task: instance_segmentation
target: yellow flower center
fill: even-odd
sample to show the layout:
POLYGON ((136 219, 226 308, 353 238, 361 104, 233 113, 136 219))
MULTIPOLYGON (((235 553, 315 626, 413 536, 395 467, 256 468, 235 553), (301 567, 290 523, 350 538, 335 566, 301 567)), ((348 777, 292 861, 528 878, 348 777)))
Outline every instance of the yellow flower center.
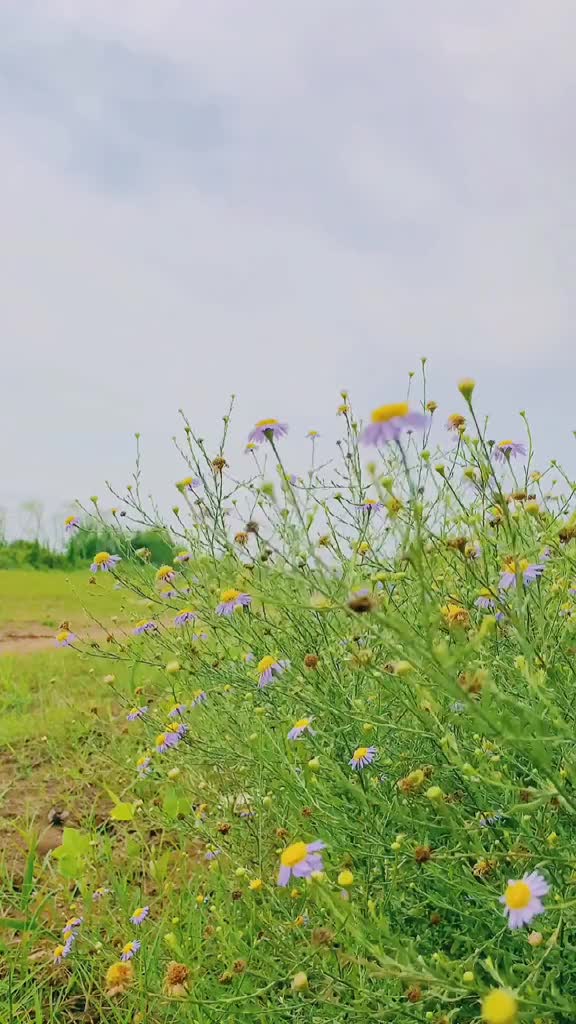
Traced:
POLYGON ((509 439, 505 440, 500 441, 498 446, 502 449, 504 449, 513 445, 513 441, 509 439))
POLYGON ((60 632, 57 635, 57 641, 60 642, 65 641, 70 635, 69 631, 65 630, 60 632))
POLYGON ((238 598, 240 594, 239 590, 233 589, 226 589, 221 592, 221 602, 226 603, 232 602, 238 598))
POLYGON ((515 575, 524 573, 530 564, 528 560, 524 558, 517 561, 513 559, 508 559, 505 564, 505 571, 515 575))
POLYGON ((100 565, 106 563, 110 558, 109 552, 98 552, 94 557, 94 564, 100 565))
POLYGON ((63 945, 59 945, 55 948, 54 953, 54 958, 58 958, 62 956, 64 952, 64 947, 63 945))
POLYGON ((264 419, 256 423, 256 428, 266 428, 271 427, 278 424, 279 420, 272 418, 264 419))
MULTIPOLYGON (((137 907, 132 916, 135 917, 142 915, 143 911, 143 907, 137 907)), ((131 943, 127 944, 130 945, 130 944, 131 943)))
POLYGON ((271 656, 264 656, 258 664, 257 668, 260 673, 262 673, 272 667, 276 663, 276 659, 271 656))
POLYGON ((503 989, 495 989, 488 994, 482 1001, 482 1020, 487 1024, 514 1024, 517 1019, 517 1014, 518 1006, 517 1001, 513 994, 503 989))
POLYGON ((406 416, 409 411, 409 404, 406 402, 400 402, 381 406, 372 412, 371 419, 373 423, 379 423, 386 422, 392 419, 406 416))
POLYGON ((300 841, 290 845, 281 853, 281 862, 282 866, 288 867, 292 868, 304 860, 308 853, 308 847, 306 843, 300 841))
POLYGON ((368 752, 368 747, 359 747, 354 751, 353 758, 355 760, 359 760, 364 759, 368 752))
POLYGON ((532 892, 530 886, 524 881, 516 881, 508 884, 504 895, 506 906, 512 910, 521 910, 526 908, 529 904, 532 898, 532 892))
POLYGON ((64 521, 65 525, 69 525, 75 521, 76 517, 75 515, 71 515, 67 517, 66 517, 64 521))
POLYGON ((157 579, 164 579, 168 577, 175 572, 172 566, 165 565, 160 567, 157 571, 156 575, 157 579))
POLYGON ((129 954, 133 950, 134 946, 133 942, 131 941, 124 945, 122 952, 125 954, 129 954))
POLYGON ((156 746, 158 747, 163 746, 166 741, 166 737, 167 739, 166 733, 160 733, 156 738, 156 746))
POLYGON ((460 414, 452 414, 448 417, 448 421, 450 425, 456 428, 463 426, 465 426, 465 417, 460 414))
POLYGON ((307 727, 310 723, 310 719, 308 718, 302 718, 295 723, 294 728, 303 728, 307 727))
POLYGON ((376 505, 378 502, 374 499, 367 498, 364 502, 365 505, 376 505))

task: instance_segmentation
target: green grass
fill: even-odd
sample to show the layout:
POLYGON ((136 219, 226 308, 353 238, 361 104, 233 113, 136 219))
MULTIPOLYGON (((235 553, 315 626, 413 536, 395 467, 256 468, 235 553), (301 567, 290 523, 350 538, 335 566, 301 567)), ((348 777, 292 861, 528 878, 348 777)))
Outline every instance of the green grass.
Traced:
POLYGON ((63 620, 77 620, 83 624, 87 621, 87 613, 105 619, 118 612, 122 605, 118 592, 113 591, 113 580, 98 581, 98 586, 89 585, 90 573, 86 570, 82 571, 62 572, 58 570, 42 571, 12 569, 0 571, 0 629, 10 626, 21 626, 27 623, 38 623, 50 629, 56 629, 63 620))
MULTIPOLYGON (((576 925, 574 700, 576 632, 571 484, 544 489, 532 458, 496 467, 484 436, 471 428, 443 453, 428 454, 431 441, 416 434, 401 448, 391 445, 364 471, 352 414, 344 410, 343 460, 322 479, 311 464, 304 483, 288 484, 278 449, 270 453, 278 475, 249 482, 240 494, 235 480, 207 468, 202 444, 188 433, 190 467, 204 478, 200 507, 183 492, 173 528, 193 558, 179 567, 177 600, 161 602, 153 568, 136 560, 117 567, 124 589, 115 592, 112 578, 77 576, 79 598, 111 631, 114 642, 86 633, 76 649, 0 659, 0 738, 3 752, 3 915, 16 923, 14 932, 0 926, 6 969, 0 973, 0 1002, 18 1019, 57 1023, 78 1020, 198 1024, 312 1024, 378 1022, 473 1024, 561 1024, 576 1019, 576 979, 572 946, 576 925), (509 882, 535 871, 551 888, 530 928, 509 929, 500 900, 509 882), (72 827, 60 852, 26 861, 48 800, 72 811, 72 827), (276 884, 287 847, 298 864, 302 846, 318 840, 326 845, 312 875, 276 884), (124 990, 111 995, 106 977, 126 941, 142 941, 124 990), (544 566, 538 579, 523 585, 523 565, 508 592, 499 590, 504 564, 510 556, 544 566), (67 916, 84 917, 69 959, 57 966, 52 954, 67 916), (480 1008, 491 989, 511 991, 517 1009, 494 1017, 480 1008), (260 528, 237 540, 227 514, 232 498, 260 528), (250 594, 250 609, 219 617, 222 589, 250 594), (181 1002, 169 997, 169 961, 190 972, 181 1002), (160 753, 158 736, 182 720, 189 728, 179 743, 160 753), (264 657, 280 668, 269 686, 258 686, 264 657), (127 624, 145 617, 162 625, 135 637, 127 624), (199 617, 183 629, 172 622, 184 605, 199 617), (139 928, 129 921, 137 906, 150 906, 150 916, 139 928), (351 766, 364 747, 375 749, 362 771, 351 766), (139 779, 135 760, 150 754, 150 774, 139 779), (126 722, 133 705, 149 708, 143 720, 126 722), (296 741, 288 733, 306 717, 311 725, 296 741), (477 599, 487 588, 495 607, 478 608, 477 599), (378 498, 380 510, 364 511, 365 498, 378 498), (187 705, 182 717, 170 717, 174 704, 187 705), (100 901, 92 899, 100 885, 110 890, 100 901)), ((21 574, 38 580, 29 620, 23 578, 10 580, 17 599, 14 621, 39 620, 48 604, 76 627, 81 615, 53 574, 21 574)), ((125 506, 144 522, 146 513, 129 491, 125 506)))

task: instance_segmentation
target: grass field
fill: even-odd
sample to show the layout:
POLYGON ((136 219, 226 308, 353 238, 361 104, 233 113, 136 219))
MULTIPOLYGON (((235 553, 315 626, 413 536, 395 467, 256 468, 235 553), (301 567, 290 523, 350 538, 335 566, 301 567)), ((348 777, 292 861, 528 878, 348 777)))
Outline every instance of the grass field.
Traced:
MULTIPOLYGON (((576 980, 572 952, 576 913, 574 703, 576 628, 573 485, 543 487, 547 472, 534 469, 531 448, 505 441, 491 448, 482 433, 470 438, 462 415, 444 452, 430 453, 429 422, 377 453, 382 462, 362 469, 356 425, 345 403, 343 454, 337 493, 310 468, 306 479, 287 476, 272 435, 276 477, 246 484, 247 528, 229 529, 229 500, 239 492, 217 455, 207 476, 201 443, 195 471, 202 480, 202 495, 190 500, 186 555, 159 570, 136 556, 94 576, 26 573, 0 573, 1 637, 18 634, 0 661, 0 731, 2 875, 0 1020, 55 1024, 81 1021, 148 1024, 422 1022, 437 1024, 561 1024, 576 1019, 576 980), (26 631, 56 629, 68 621, 71 647, 29 650, 26 631), (50 808, 60 812, 47 830, 50 808)), ((384 406, 370 428, 382 441, 391 413, 384 406)), ((183 501, 197 482, 178 485, 183 501)), ((125 506, 144 516, 129 492, 125 506)), ((391 407, 401 422, 405 405, 391 407)))

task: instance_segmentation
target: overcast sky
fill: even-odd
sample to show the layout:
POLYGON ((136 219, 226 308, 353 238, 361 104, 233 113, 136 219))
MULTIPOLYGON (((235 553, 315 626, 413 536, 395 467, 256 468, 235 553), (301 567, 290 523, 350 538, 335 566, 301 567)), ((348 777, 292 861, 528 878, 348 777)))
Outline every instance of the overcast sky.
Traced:
POLYGON ((403 396, 408 372, 427 354, 433 395, 448 413, 459 407, 454 382, 465 373, 477 377, 482 407, 493 415, 495 435, 516 437, 521 428, 517 410, 529 409, 543 455, 560 453, 574 473, 574 331, 575 223, 576 4, 567 0, 259 0, 0 0, 1 445, 0 505, 14 510, 22 499, 41 497, 52 512, 72 498, 104 493, 105 477, 122 486, 131 471, 134 429, 143 434, 145 478, 161 499, 182 471, 170 444, 182 405, 205 438, 214 438, 230 392, 237 392, 236 470, 243 472, 241 439, 256 419, 274 415, 291 423, 290 468, 304 455, 303 435, 311 426, 334 438, 339 388, 349 386, 360 413, 403 396))

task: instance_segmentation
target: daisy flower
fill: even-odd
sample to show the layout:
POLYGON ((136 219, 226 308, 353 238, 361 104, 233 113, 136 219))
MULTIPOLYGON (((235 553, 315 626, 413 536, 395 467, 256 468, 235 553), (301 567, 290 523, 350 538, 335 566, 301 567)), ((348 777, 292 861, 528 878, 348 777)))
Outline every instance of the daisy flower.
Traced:
POLYGON ((94 901, 98 901, 107 895, 109 895, 111 891, 109 888, 103 887, 99 887, 93 892, 92 898, 94 901))
POLYGON ((312 736, 316 735, 315 731, 311 728, 311 724, 314 719, 312 716, 307 718, 302 718, 296 722, 287 734, 287 738, 294 741, 299 739, 306 733, 312 736))
POLYGON ((64 527, 66 534, 70 535, 80 528, 80 521, 76 515, 71 515, 66 517, 64 521, 64 527))
POLYGON ((248 442, 262 443, 266 440, 271 440, 285 436, 288 431, 288 425, 275 419, 271 418, 256 422, 254 429, 249 433, 248 442))
POLYGON ((320 851, 325 848, 325 843, 321 841, 315 841, 309 844, 299 841, 288 846, 283 851, 280 858, 280 867, 277 884, 284 887, 289 883, 291 877, 300 878, 309 878, 315 872, 323 872, 324 865, 320 851))
POLYGON ((504 894, 499 900, 504 906, 508 921, 509 929, 516 929, 531 922, 533 918, 545 910, 540 898, 549 893, 550 887, 542 875, 536 872, 532 872, 524 875, 521 880, 509 880, 504 894))
POLYGON ((197 488, 201 486, 201 482, 200 478, 196 478, 189 476, 180 481, 176 483, 177 488, 182 491, 193 491, 197 488))
POLYGON ((360 747, 355 750, 352 757, 348 763, 354 770, 358 771, 362 770, 374 761, 378 754, 378 748, 371 746, 373 747, 360 747))
POLYGON ((156 572, 155 577, 158 582, 168 583, 175 579, 176 575, 176 571, 174 570, 173 566, 167 565, 162 565, 156 572))
POLYGON ((501 576, 499 586, 501 590, 507 590, 516 586, 518 576, 523 582, 525 586, 529 585, 539 578, 545 570, 545 564, 532 564, 526 559, 517 560, 510 558, 504 563, 504 571, 501 576))
POLYGON ((187 708, 185 704, 176 703, 172 706, 168 714, 168 718, 176 718, 183 715, 186 712, 187 708))
POLYGON ((493 448, 493 457, 495 461, 505 462, 510 460, 511 457, 525 456, 527 453, 525 445, 508 439, 496 443, 493 448))
POLYGON ((153 632, 158 629, 157 623, 151 620, 142 619, 135 626, 133 630, 133 635, 138 636, 148 633, 153 632))
POLYGON ((74 937, 70 936, 64 944, 60 944, 56 946, 53 953, 54 963, 59 964, 68 957, 72 949, 74 937))
POLYGON ((371 415, 371 422, 363 431, 360 439, 364 444, 377 446, 393 441, 398 441, 403 430, 423 430, 427 425, 428 417, 418 411, 411 411, 408 402, 401 402, 382 406, 374 410, 371 415))
POLYGON ((140 719, 144 717, 148 710, 148 706, 136 707, 135 705, 127 715, 127 721, 134 721, 140 719))
POLYGON ((67 920, 62 930, 64 938, 66 939, 73 935, 74 938, 77 929, 82 925, 83 921, 83 917, 74 917, 67 920))
POLYGON ((177 738, 176 744, 186 735, 189 730, 189 726, 183 722, 174 722, 168 725, 166 730, 167 734, 174 734, 177 738))
POLYGON ((271 656, 265 656, 258 662, 257 669, 259 676, 258 684, 261 689, 268 685, 273 681, 273 677, 282 673, 288 666, 288 661, 284 660, 278 660, 271 656))
POLYGON ((377 512, 381 510, 385 507, 383 503, 374 499, 368 499, 370 498, 364 500, 360 506, 363 510, 369 513, 377 512))
POLYGON ((191 707, 195 707, 207 700, 207 693, 203 690, 200 689, 195 691, 192 695, 191 707))
POLYGON ((249 606, 252 600, 250 596, 235 589, 232 588, 221 591, 220 602, 216 609, 216 614, 220 616, 229 616, 238 608, 249 606))
POLYGON ((55 638, 57 646, 61 647, 65 647, 70 645, 77 640, 77 636, 70 631, 65 629, 60 631, 55 638))
POLYGON ((180 592, 176 589, 168 585, 160 589, 159 595, 161 599, 166 600, 171 600, 175 599, 180 596, 180 592))
POLYGON ((198 618, 198 613, 190 608, 183 608, 174 619, 174 624, 179 627, 194 621, 198 618))
POLYGON ((177 745, 180 739, 179 735, 169 730, 166 730, 156 736, 155 743, 155 748, 157 753, 166 753, 171 748, 177 745))
POLYGON ((152 758, 148 755, 144 755, 137 760, 136 765, 136 769, 141 780, 142 779, 149 775, 152 769, 151 768, 152 758))
POLYGON ((141 942, 137 940, 132 940, 127 943, 123 946, 121 956, 121 960, 125 962, 131 960, 138 952, 141 946, 141 942))
POLYGON ((96 554, 90 568, 91 572, 95 574, 98 570, 106 572, 114 568, 121 559, 119 555, 112 555, 104 551, 96 554))
POLYGON ((317 430, 311 429, 306 435, 306 437, 314 441, 316 439, 321 436, 317 430))
POLYGON ((183 551, 178 552, 174 558, 174 562, 181 563, 186 563, 192 559, 192 553, 188 551, 183 550, 183 551))
POLYGON ((149 916, 150 912, 149 906, 142 907, 137 907, 130 919, 131 923, 136 926, 140 926, 146 919, 149 916))
POLYGON ((488 610, 493 610, 496 605, 496 597, 488 588, 482 588, 477 599, 474 601, 475 606, 481 609, 488 610))

